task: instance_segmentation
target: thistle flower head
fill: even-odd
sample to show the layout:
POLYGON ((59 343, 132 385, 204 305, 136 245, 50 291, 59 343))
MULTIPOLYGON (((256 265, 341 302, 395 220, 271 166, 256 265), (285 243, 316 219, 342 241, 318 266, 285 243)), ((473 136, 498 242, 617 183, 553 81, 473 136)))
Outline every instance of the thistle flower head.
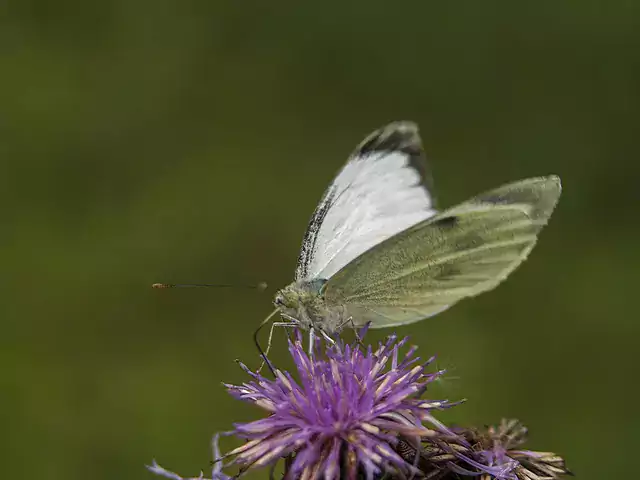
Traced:
MULTIPOLYGON (((301 333, 297 331, 295 339, 289 341, 289 350, 296 367, 297 375, 275 369, 275 379, 269 379, 240 364, 252 379, 241 385, 225 385, 235 398, 257 405, 268 413, 266 417, 249 423, 238 423, 230 434, 246 441, 243 445, 221 457, 215 435, 213 443, 214 460, 211 480, 230 480, 258 467, 273 466, 281 459, 285 459, 285 480, 391 480, 412 478, 423 480, 459 480, 464 477, 485 480, 554 480, 570 473, 561 457, 551 452, 537 452, 520 449, 528 432, 517 420, 503 420, 500 425, 478 429, 447 428, 432 416, 433 411, 449 407, 455 403, 422 399, 427 386, 444 372, 427 373, 425 369, 432 359, 421 365, 415 355, 416 347, 411 347, 401 356, 408 340, 390 336, 374 350, 361 344, 347 345, 341 342, 329 344, 317 339, 313 356, 303 350, 301 333), (224 459, 226 466, 239 466, 239 473, 232 478, 222 472, 224 459)), ((149 470, 170 480, 207 480, 202 473, 197 477, 185 478, 161 467, 154 461, 149 470)))
MULTIPOLYGON (((481 430, 456 428, 452 429, 458 436, 445 441, 425 438, 420 448, 420 460, 418 464, 427 478, 434 480, 457 479, 461 477, 474 477, 483 480, 553 480, 572 473, 566 468, 563 458, 552 452, 538 452, 519 449, 526 440, 527 430, 519 421, 503 419, 500 425, 487 427, 481 430)), ((415 455, 416 450, 403 443, 404 456, 415 455)))
POLYGON ((487 466, 479 469, 486 471, 483 480, 491 478, 490 475, 499 480, 518 480, 543 479, 552 480, 571 473, 566 467, 563 458, 554 453, 548 452, 539 452, 518 449, 526 442, 528 430, 516 419, 503 419, 499 426, 490 426, 484 431, 469 431, 466 436, 472 441, 476 441, 477 449, 474 455, 487 466))
POLYGON ((288 373, 277 370, 275 380, 268 379, 243 367, 253 380, 240 386, 227 385, 229 392, 237 398, 257 405, 269 414, 264 419, 236 425, 233 434, 248 441, 229 453, 232 463, 248 469, 271 465, 283 457, 288 457, 287 478, 338 480, 364 474, 367 479, 384 473, 419 474, 419 470, 394 450, 399 437, 428 438, 449 432, 432 415, 432 411, 450 406, 449 402, 420 399, 427 386, 443 372, 425 373, 425 364, 420 364, 413 346, 401 357, 400 350, 408 342, 392 336, 375 349, 337 343, 312 356, 306 354, 299 335, 289 342, 289 349, 297 370, 297 378, 288 373))

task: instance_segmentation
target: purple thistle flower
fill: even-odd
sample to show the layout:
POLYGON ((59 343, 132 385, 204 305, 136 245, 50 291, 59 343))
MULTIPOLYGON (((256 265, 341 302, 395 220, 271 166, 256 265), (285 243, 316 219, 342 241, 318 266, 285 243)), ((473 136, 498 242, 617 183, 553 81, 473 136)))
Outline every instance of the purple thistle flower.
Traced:
MULTIPOLYGON (((528 480, 532 479, 539 480, 552 480, 571 473, 566 467, 563 458, 554 453, 548 452, 538 452, 516 449, 526 442, 528 430, 516 419, 503 419, 499 426, 489 426, 485 432, 476 432, 475 436, 467 434, 471 440, 477 440, 485 448, 478 451, 477 455, 481 458, 488 467, 486 473, 491 474, 490 469, 495 466, 504 470, 503 476, 507 480, 528 480)), ((502 479, 499 475, 494 475, 496 479, 502 479)))
MULTIPOLYGON (((240 364, 253 380, 240 386, 225 385, 234 397, 256 405, 269 412, 267 417, 253 422, 237 424, 230 434, 245 440, 244 444, 223 456, 219 452, 217 434, 213 440, 214 459, 211 480, 232 480, 251 470, 276 464, 281 459, 285 459, 285 480, 407 480, 457 480, 466 477, 482 480, 554 480, 570 473, 561 457, 551 452, 536 452, 520 449, 526 438, 526 430, 517 420, 503 420, 499 426, 477 429, 447 428, 432 416, 433 411, 453 406, 457 403, 421 399, 429 384, 445 372, 426 373, 425 369, 434 358, 421 365, 414 346, 401 357, 399 351, 409 341, 391 336, 374 351, 370 345, 365 351, 361 344, 346 345, 339 341, 328 345, 318 338, 312 357, 303 350, 301 334, 298 330, 295 339, 289 341, 289 349, 297 370, 297 380, 289 373, 275 369, 275 379, 268 379, 240 364), (221 468, 232 465, 239 467, 239 473, 232 478, 223 473, 221 468), (221 461, 231 459, 225 466, 221 461)), ((154 461, 148 470, 171 480, 207 480, 201 472, 200 477, 184 478, 163 468, 154 461)))
MULTIPOLYGON (((419 450, 420 459, 418 465, 428 480, 451 480, 463 477, 474 477, 483 480, 554 480, 566 475, 572 475, 565 465, 564 459, 556 454, 549 452, 538 452, 517 449, 526 441, 527 430, 518 420, 502 420, 499 426, 489 426, 485 430, 453 428, 452 430, 459 435, 448 440, 424 438, 419 450)), ((414 458, 417 451, 415 447, 402 442, 398 449, 405 458, 414 458)))
POLYGON ((407 338, 397 341, 397 337, 391 336, 375 350, 338 343, 329 346, 321 353, 317 347, 314 357, 306 355, 299 332, 296 339, 289 341, 289 350, 297 369, 297 380, 289 373, 276 370, 276 378, 272 380, 241 366, 254 380, 241 386, 225 385, 235 398, 255 404, 268 412, 269 416, 261 420, 235 425, 234 435, 247 440, 245 444, 228 453, 233 459, 231 463, 248 470, 273 464, 287 456, 286 479, 354 479, 363 474, 368 480, 384 473, 421 476, 419 470, 395 450, 399 438, 431 438, 454 435, 432 416, 432 411, 454 405, 446 401, 433 401, 420 398, 429 384, 444 372, 425 373, 425 368, 433 359, 421 364, 415 355, 416 347, 411 347, 401 359, 399 351, 407 342, 407 338))

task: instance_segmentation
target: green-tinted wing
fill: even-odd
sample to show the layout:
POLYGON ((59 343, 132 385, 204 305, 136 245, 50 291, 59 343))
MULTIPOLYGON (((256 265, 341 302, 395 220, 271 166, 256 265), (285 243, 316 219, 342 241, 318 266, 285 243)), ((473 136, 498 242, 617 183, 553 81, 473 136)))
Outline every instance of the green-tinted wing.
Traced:
POLYGON ((386 240, 359 256, 330 278, 325 288, 325 300, 328 305, 344 305, 357 326, 371 321, 373 329, 414 322, 436 314, 462 299, 492 289, 511 273, 527 256, 535 244, 538 233, 547 222, 561 193, 560 179, 554 176, 522 180, 482 194, 414 226, 386 240))

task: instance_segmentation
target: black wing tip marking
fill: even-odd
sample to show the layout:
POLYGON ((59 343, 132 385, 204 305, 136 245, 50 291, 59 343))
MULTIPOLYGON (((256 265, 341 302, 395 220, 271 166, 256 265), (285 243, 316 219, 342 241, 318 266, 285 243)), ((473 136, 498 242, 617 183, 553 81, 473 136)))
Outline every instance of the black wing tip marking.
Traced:
POLYGON ((376 130, 369 135, 360 143, 352 154, 352 158, 365 157, 377 153, 385 153, 400 152, 407 155, 409 165, 417 171, 420 176, 422 185, 427 189, 431 198, 433 207, 436 201, 430 169, 428 167, 418 126, 415 122, 409 121, 394 121, 376 130))
POLYGON ((419 156, 423 154, 423 149, 418 127, 414 122, 408 121, 396 121, 378 129, 366 137, 357 147, 354 156, 366 156, 378 152, 390 152, 399 151, 411 156, 419 156))

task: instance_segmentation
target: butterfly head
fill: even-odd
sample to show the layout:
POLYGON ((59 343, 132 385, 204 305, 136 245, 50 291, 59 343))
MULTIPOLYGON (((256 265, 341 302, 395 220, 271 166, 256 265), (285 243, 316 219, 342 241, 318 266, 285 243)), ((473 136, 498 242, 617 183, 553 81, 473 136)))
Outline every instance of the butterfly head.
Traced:
POLYGON ((274 298, 274 304, 280 311, 283 317, 296 321, 306 327, 315 322, 323 309, 324 303, 321 291, 322 285, 326 283, 323 279, 322 283, 312 282, 293 283, 277 292, 274 298))
POLYGON ((300 303, 300 292, 292 284, 282 289, 277 292, 274 299, 274 305, 282 311, 286 313, 287 309, 288 310, 296 309, 300 303))

